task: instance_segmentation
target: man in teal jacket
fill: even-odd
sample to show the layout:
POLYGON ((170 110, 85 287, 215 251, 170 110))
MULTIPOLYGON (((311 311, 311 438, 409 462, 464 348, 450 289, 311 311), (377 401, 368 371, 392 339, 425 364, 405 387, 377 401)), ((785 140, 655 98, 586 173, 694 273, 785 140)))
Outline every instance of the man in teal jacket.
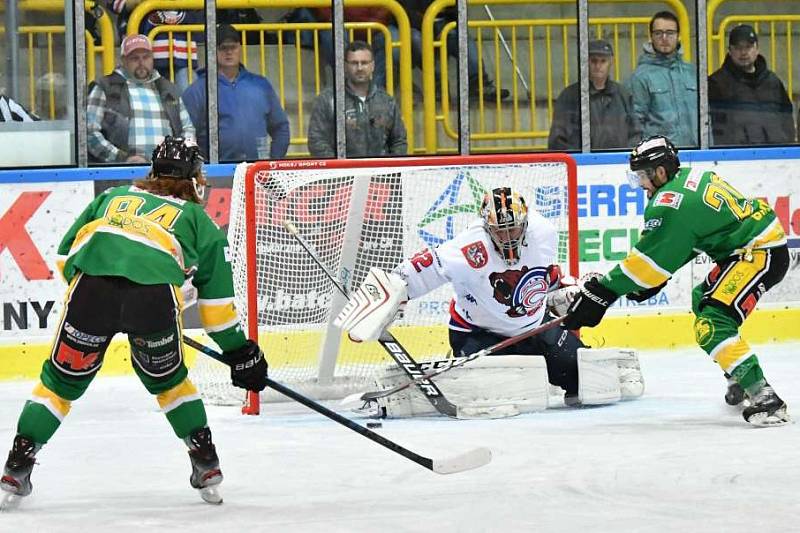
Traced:
POLYGON ((679 41, 679 23, 677 18, 672 12, 662 11, 654 15, 650 23, 650 42, 645 44, 637 67, 629 81, 633 102, 633 112, 643 128, 643 138, 655 135, 663 135, 669 137, 677 146, 698 146, 698 94, 696 68, 681 59, 679 41))

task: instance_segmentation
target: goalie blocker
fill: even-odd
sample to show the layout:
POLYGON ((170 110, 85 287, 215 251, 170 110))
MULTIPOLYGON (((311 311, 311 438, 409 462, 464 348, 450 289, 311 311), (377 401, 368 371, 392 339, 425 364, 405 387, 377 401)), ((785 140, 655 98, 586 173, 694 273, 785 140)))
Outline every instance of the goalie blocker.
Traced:
MULTIPOLYGON (((436 381, 443 393, 465 413, 480 417, 497 413, 499 418, 543 410, 553 405, 554 398, 550 398, 547 368, 543 356, 517 355, 502 355, 482 358, 438 376, 436 381)), ((570 402, 571 406, 588 405, 602 405, 637 398, 644 393, 644 382, 637 355, 635 350, 609 348, 603 349, 580 348, 578 353, 579 394, 576 401, 570 402)), ((436 415, 436 411, 417 388, 408 388, 395 394, 377 399, 380 415, 391 418, 436 415)), ((397 365, 390 365, 376 380, 377 387, 383 391, 409 380, 407 376, 397 365)), ((426 373, 448 363, 448 359, 420 362, 420 366, 426 373)))

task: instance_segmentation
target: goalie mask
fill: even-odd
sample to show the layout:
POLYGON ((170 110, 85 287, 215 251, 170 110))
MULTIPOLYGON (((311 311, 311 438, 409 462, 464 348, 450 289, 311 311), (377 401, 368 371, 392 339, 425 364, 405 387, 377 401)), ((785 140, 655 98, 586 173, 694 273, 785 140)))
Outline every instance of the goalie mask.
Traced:
POLYGON ((204 185, 199 185, 196 178, 201 174, 202 170, 203 159, 196 144, 192 141, 179 137, 166 136, 164 140, 153 150, 152 159, 152 179, 166 178, 179 180, 186 179, 193 182, 197 195, 202 198, 204 193, 204 185))
POLYGON ((508 187, 495 188, 491 193, 486 194, 481 205, 480 214, 483 220, 483 224, 495 247, 502 255, 506 263, 510 266, 518 262, 520 254, 520 248, 524 243, 528 223, 527 214, 528 209, 523 197, 508 187))

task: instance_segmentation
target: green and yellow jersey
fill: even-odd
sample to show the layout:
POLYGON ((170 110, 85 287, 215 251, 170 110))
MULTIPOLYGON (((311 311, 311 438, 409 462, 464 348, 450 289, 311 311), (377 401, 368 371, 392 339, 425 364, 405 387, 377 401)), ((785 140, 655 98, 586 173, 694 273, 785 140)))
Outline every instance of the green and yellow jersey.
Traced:
POLYGON ((772 209, 763 200, 746 198, 733 187, 713 172, 682 167, 673 179, 657 190, 646 206, 644 217, 644 229, 640 239, 625 259, 611 270, 600 282, 619 296, 665 283, 681 267, 701 253, 705 253, 715 261, 754 249, 777 247, 787 243, 785 232, 772 209))
POLYGON ((62 257, 64 278, 69 282, 80 272, 96 276, 120 276, 142 285, 167 284, 180 287, 189 275, 198 291, 198 306, 202 325, 224 351, 234 350, 246 343, 234 302, 234 294, 227 239, 225 235, 208 216, 201 205, 169 196, 160 196, 130 185, 108 189, 92 201, 68 230, 57 250, 62 257))

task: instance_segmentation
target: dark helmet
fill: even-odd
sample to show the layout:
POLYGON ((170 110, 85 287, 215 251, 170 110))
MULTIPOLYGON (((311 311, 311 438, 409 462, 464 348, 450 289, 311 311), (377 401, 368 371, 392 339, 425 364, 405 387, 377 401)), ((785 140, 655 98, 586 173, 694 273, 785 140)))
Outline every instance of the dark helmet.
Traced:
POLYGON ((198 146, 187 141, 182 137, 166 136, 162 143, 153 150, 152 159, 152 173, 154 177, 161 177, 179 179, 190 179, 194 177, 200 172, 203 162, 198 146))
POLYGON ((629 157, 630 168, 632 171, 652 169, 654 170, 659 166, 663 166, 669 178, 672 178, 677 172, 680 166, 680 162, 678 156, 678 150, 668 138, 657 134, 642 141, 634 148, 629 157))

